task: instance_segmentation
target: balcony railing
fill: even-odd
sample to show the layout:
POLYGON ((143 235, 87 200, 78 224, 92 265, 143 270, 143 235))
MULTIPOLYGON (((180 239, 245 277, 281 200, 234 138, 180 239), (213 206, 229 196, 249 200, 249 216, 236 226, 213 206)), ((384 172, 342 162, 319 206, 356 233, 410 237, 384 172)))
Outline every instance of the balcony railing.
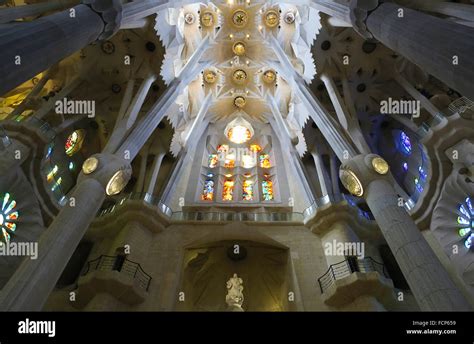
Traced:
POLYGON ((101 255, 101 256, 87 263, 81 275, 83 276, 87 275, 90 271, 117 271, 126 275, 132 278, 137 281, 140 286, 145 290, 148 291, 152 278, 151 276, 146 273, 138 263, 131 261, 126 258, 122 256, 113 256, 101 255))
POLYGON ((318 279, 319 286, 322 293, 330 287, 336 280, 342 279, 356 272, 366 273, 371 272, 377 272, 384 277, 389 278, 389 276, 383 264, 376 261, 370 257, 365 258, 361 259, 353 258, 355 259, 347 259, 339 263, 333 264, 329 267, 327 272, 318 279))

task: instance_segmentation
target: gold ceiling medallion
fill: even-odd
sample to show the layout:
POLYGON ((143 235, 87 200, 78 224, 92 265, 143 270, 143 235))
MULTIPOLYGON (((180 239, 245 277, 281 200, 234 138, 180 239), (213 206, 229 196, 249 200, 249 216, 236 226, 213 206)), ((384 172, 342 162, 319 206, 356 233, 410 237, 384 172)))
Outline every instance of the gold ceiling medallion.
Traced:
POLYGON ((242 96, 237 96, 234 100, 234 105, 239 108, 243 108, 246 104, 246 99, 242 96))
POLYGON ((239 85, 244 85, 247 80, 247 74, 244 70, 240 69, 234 71, 232 76, 233 78, 234 83, 238 84, 239 85))
POLYGON ((273 10, 269 10, 266 12, 264 17, 266 26, 270 28, 274 28, 274 27, 278 26, 279 22, 279 14, 277 11, 273 10))
POLYGON ((204 73, 204 81, 209 84, 212 84, 216 82, 217 80, 217 74, 214 72, 209 70, 204 73))
POLYGON ((270 84, 274 83, 276 80, 276 73, 272 70, 268 70, 263 73, 263 79, 265 83, 270 84))
POLYGON ((239 28, 242 28, 246 26, 248 22, 248 14, 245 10, 241 9, 238 9, 234 11, 232 15, 232 24, 239 28))
POLYGON ((243 42, 240 41, 235 43, 234 44, 232 48, 232 49, 234 53, 235 54, 239 56, 243 56, 244 55, 246 50, 245 45, 243 42))
POLYGON ((374 169, 378 174, 385 175, 387 174, 389 170, 389 166, 388 164, 383 158, 379 157, 374 157, 371 162, 374 169))
POLYGON ((339 173, 340 178, 342 183, 347 190, 353 195, 358 197, 362 196, 364 192, 362 184, 354 172, 348 169, 341 169, 339 173))
POLYGON ((214 18, 214 14, 210 11, 206 11, 202 13, 201 18, 200 20, 202 25, 205 27, 211 27, 213 26, 215 21, 214 18))
POLYGON ((97 168, 99 164, 99 160, 95 157, 91 157, 87 159, 84 161, 82 168, 83 173, 87 175, 93 173, 97 168))

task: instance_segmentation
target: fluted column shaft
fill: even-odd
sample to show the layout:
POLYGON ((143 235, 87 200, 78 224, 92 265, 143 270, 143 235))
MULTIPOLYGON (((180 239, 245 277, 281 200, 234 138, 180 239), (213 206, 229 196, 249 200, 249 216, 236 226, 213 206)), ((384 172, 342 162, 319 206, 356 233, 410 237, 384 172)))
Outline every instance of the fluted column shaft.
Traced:
POLYGON ((389 175, 379 175, 371 166, 371 162, 376 156, 372 154, 367 156, 360 155, 342 164, 341 170, 349 170, 357 176, 363 186, 364 191, 363 195, 386 241, 394 255, 400 268, 408 283, 422 311, 462 311, 471 310, 468 302, 457 288, 414 222, 403 206, 400 206, 398 196, 393 186, 393 177, 389 175))
POLYGON ((425 71, 439 79, 468 98, 474 99, 474 28, 469 27, 391 3, 383 3, 370 14, 366 22, 368 30, 374 37, 385 45, 419 66, 425 71), (403 9, 403 18, 399 15, 403 9))
POLYGON ((89 214, 95 214, 105 198, 104 187, 94 179, 88 179, 77 186, 70 196, 75 198, 75 206, 71 207, 68 203, 54 220, 38 242, 38 256, 36 260, 26 259, 1 291, 0 296, 0 311, 40 311, 77 246, 94 217, 89 214))
POLYGON ((89 7, 85 5, 79 5, 64 11, 29 22, 9 23, 1 26, 0 35, 0 78, 0 96, 48 68, 57 62, 95 41, 104 30, 104 23, 100 16, 89 7))

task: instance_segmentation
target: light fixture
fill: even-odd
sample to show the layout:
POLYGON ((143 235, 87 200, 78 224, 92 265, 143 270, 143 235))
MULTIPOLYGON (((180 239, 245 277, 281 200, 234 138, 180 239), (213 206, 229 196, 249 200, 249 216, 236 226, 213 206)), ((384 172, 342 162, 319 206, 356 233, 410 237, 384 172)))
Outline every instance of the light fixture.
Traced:
POLYGON ((295 13, 293 11, 289 11, 285 13, 284 18, 285 23, 289 24, 293 24, 295 20, 295 13))
POLYGON ((204 73, 204 79, 206 83, 211 84, 215 83, 217 79, 217 74, 214 72, 210 70, 209 70, 204 73))
POLYGON ((238 9, 234 11, 232 15, 232 22, 236 27, 241 28, 245 27, 247 25, 248 21, 248 15, 246 11, 242 9, 238 9))
POLYGON ((190 13, 186 13, 185 16, 185 20, 186 24, 190 25, 194 23, 195 21, 195 19, 194 14, 190 13))
POLYGON ((205 11, 201 16, 201 24, 205 27, 210 27, 214 25, 214 15, 213 13, 209 11, 205 11))
POLYGON ((382 175, 386 175, 387 174, 389 170, 389 166, 388 164, 383 158, 379 157, 376 157, 371 160, 372 166, 376 172, 382 175))
POLYGON ((246 142, 250 140, 254 135, 254 131, 250 123, 241 117, 239 116, 227 125, 224 132, 227 138, 232 142, 237 144, 241 144, 246 142))
POLYGON ((239 108, 243 108, 246 104, 246 100, 245 98, 241 96, 237 96, 234 100, 234 105, 239 108))
POLYGON ((272 70, 268 70, 263 73, 263 79, 265 83, 270 84, 274 83, 276 80, 276 73, 272 70))
POLYGON ((235 43, 234 44, 232 48, 232 49, 234 53, 235 54, 239 56, 243 56, 245 54, 246 50, 245 44, 243 42, 239 41, 235 43))
POLYGON ((347 190, 353 195, 358 197, 362 196, 364 192, 362 184, 354 172, 348 169, 341 169, 339 173, 340 178, 342 183, 347 190))
POLYGON ((277 11, 273 10, 268 10, 265 14, 265 23, 267 27, 272 28, 278 26, 279 22, 279 14, 277 11))
POLYGON ((90 157, 84 161, 82 168, 83 173, 86 175, 93 173, 97 168, 99 164, 99 160, 95 157, 90 157))
POLYGON ((244 84, 247 80, 247 74, 244 70, 240 69, 238 69, 234 71, 232 76, 233 78, 234 83, 240 85, 244 84))
POLYGON ((106 194, 110 196, 118 194, 123 190, 128 182, 128 179, 124 170, 118 170, 112 177, 109 181, 106 187, 106 194))

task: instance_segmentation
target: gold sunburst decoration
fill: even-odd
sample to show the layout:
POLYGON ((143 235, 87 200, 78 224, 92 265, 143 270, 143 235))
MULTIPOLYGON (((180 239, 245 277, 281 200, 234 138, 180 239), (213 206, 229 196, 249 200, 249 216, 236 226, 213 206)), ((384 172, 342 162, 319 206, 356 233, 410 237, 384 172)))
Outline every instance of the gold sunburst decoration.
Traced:
POLYGON ((248 22, 249 18, 248 14, 245 10, 241 9, 236 9, 232 14, 232 21, 233 25, 239 28, 242 28, 246 26, 248 22))
POLYGON ((271 10, 273 9, 269 10, 264 14, 264 21, 266 26, 270 28, 273 28, 279 25, 279 13, 275 10, 271 10))
POLYGON ((240 41, 239 41, 235 43, 234 44, 232 48, 232 49, 234 53, 235 54, 239 56, 243 56, 244 55, 246 51, 246 47, 244 43, 240 41))
POLYGON ((276 73, 272 70, 268 70, 263 73, 263 77, 262 77, 264 82, 268 84, 271 84, 275 82, 276 80, 276 73))
POLYGON ((204 81, 209 84, 214 84, 217 80, 217 74, 213 71, 209 70, 204 73, 204 81))
POLYGON ((238 69, 233 72, 232 76, 234 83, 239 84, 237 85, 242 85, 246 82, 248 77, 246 72, 245 71, 241 69, 238 69))
POLYGON ((234 100, 234 105, 239 108, 243 108, 246 104, 246 99, 242 96, 237 96, 234 100))
POLYGON ((215 21, 215 17, 213 12, 209 11, 204 11, 201 15, 200 20, 201 24, 205 27, 211 27, 214 25, 215 21))

